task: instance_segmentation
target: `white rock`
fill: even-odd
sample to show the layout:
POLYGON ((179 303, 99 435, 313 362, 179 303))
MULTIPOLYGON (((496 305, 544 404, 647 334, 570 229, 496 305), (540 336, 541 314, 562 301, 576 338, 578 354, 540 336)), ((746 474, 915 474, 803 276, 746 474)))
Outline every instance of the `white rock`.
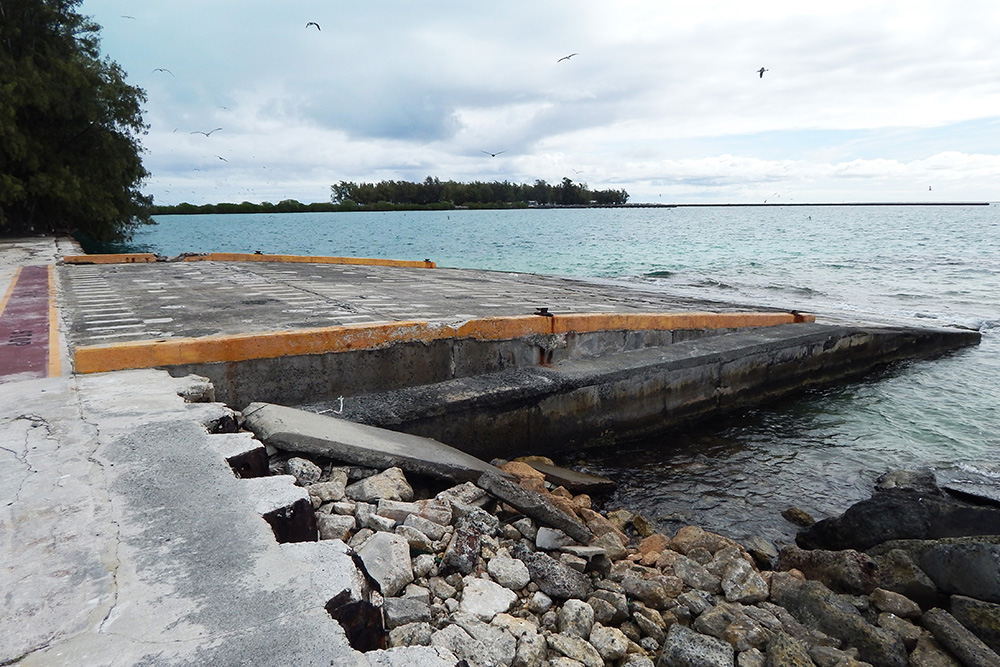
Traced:
POLYGON ((454 667, 459 658, 453 653, 444 648, 431 646, 427 647, 418 646, 402 647, 371 651, 364 653, 364 657, 370 663, 371 667, 454 667))
POLYGON ((629 641, 625 634, 617 628, 609 627, 598 624, 592 628, 589 640, 590 644, 597 650, 606 662, 614 662, 625 656, 627 652, 629 641))
POLYGON ((351 531, 356 528, 356 521, 354 517, 350 516, 334 514, 316 514, 316 521, 320 539, 325 540, 334 539, 347 540, 351 531))
POLYGON ((410 546, 411 551, 419 553, 429 553, 433 551, 431 540, 425 534, 418 530, 409 526, 403 525, 397 525, 394 532, 407 540, 410 546))
POLYGON ((530 574, 526 565, 521 560, 508 557, 498 556, 488 560, 487 570, 490 575, 498 584, 514 591, 519 591, 530 583, 530 574))
POLYGON ((538 633, 525 635, 519 638, 515 655, 512 667, 537 667, 545 662, 547 651, 547 643, 544 636, 538 633))
POLYGON ((413 491, 401 469, 394 467, 350 485, 346 489, 346 496, 356 501, 371 502, 381 499, 408 501, 413 499, 413 491))
POLYGON ((463 586, 459 609, 489 623, 498 613, 507 612, 517 600, 517 594, 510 590, 494 582, 469 575, 463 579, 463 586))
POLYGON ((562 531, 544 526, 538 528, 535 538, 536 548, 548 551, 555 550, 565 546, 579 545, 576 541, 567 535, 562 531))
POLYGON ((436 566, 435 557, 431 554, 421 554, 413 558, 413 569, 415 577, 424 578, 422 577, 427 577, 436 566))
POLYGON ((529 599, 526 606, 528 610, 535 614, 542 615, 551 609, 553 602, 552 598, 540 591, 536 591, 529 599))
POLYGON ((340 469, 332 471, 330 480, 322 482, 315 482, 308 487, 309 495, 319 498, 323 502, 335 502, 342 501, 345 497, 345 492, 347 480, 347 473, 340 469))
POLYGON ((493 665, 511 665, 515 657, 517 642, 514 637, 503 629, 485 623, 469 614, 460 611, 452 616, 452 620, 477 641, 481 642, 487 648, 487 653, 477 660, 480 664, 493 665))
MULTIPOLYGON (((458 625, 451 624, 433 633, 430 642, 431 646, 447 650, 460 660, 465 660, 475 664, 482 664, 481 660, 487 653, 486 647, 458 625)), ((453 663, 450 667, 455 667, 453 663)))
POLYGON ((583 639, 573 636, 561 634, 550 634, 546 639, 549 648, 568 658, 582 663, 587 667, 604 667, 604 661, 597 649, 583 639))
POLYGON ((403 537, 388 532, 376 532, 357 549, 357 551, 370 575, 379 583, 383 594, 388 597, 394 596, 414 579, 408 543, 403 537))
POLYGON ((571 635, 584 639, 588 639, 594 623, 595 611, 589 604, 581 600, 571 599, 566 601, 558 612, 557 625, 560 633, 571 635))
POLYGON ((503 629, 517 639, 527 635, 538 634, 538 627, 536 623, 528 619, 515 617, 506 613, 500 613, 495 616, 491 623, 494 626, 503 629))
POLYGON ((441 540, 444 536, 446 531, 446 525, 439 524, 414 514, 410 514, 404 520, 404 525, 411 527, 420 531, 433 541, 441 540))
POLYGON ((741 558, 732 561, 725 569, 721 578, 721 586, 728 602, 739 602, 745 604, 753 604, 767 599, 769 595, 769 588, 765 580, 753 568, 746 560, 741 558))
POLYGON ((382 498, 378 503, 377 513, 404 522, 408 517, 413 516, 424 519, 443 526, 451 524, 452 514, 450 505, 442 501, 432 500, 424 500, 407 502, 382 498))

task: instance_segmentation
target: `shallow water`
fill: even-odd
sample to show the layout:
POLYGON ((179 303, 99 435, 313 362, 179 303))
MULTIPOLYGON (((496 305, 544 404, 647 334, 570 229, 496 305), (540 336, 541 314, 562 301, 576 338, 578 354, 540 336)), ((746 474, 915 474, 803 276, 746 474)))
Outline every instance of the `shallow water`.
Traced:
POLYGON ((226 251, 433 259, 438 265, 614 279, 682 295, 816 312, 820 321, 883 321, 977 329, 983 332, 983 344, 937 359, 901 363, 861 381, 814 392, 697 429, 690 429, 614 451, 590 451, 568 460, 619 479, 620 487, 607 503, 639 508, 666 528, 689 521, 738 538, 753 533, 787 541, 795 530, 778 513, 794 505, 819 518, 842 511, 853 501, 869 496, 873 479, 890 468, 928 466, 943 470, 973 470, 996 476, 1000 466, 1000 207, 991 206, 794 207, 552 210, 166 216, 155 226, 140 230, 131 245, 118 250, 144 250, 172 256, 188 251, 226 251))

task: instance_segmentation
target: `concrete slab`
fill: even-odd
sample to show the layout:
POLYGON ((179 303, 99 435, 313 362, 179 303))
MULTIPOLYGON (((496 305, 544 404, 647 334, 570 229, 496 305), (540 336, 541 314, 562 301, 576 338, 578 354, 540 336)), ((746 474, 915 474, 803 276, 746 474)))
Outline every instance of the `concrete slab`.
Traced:
POLYGON ((213 437, 189 413, 189 405, 173 392, 174 383, 162 371, 138 371, 94 376, 44 379, 0 386, 0 542, 4 555, 0 569, 0 590, 4 591, 4 619, 0 626, 0 663, 27 665, 191 665, 195 664, 316 665, 368 665, 363 655, 350 649, 342 630, 325 612, 323 595, 312 586, 313 568, 306 562, 288 557, 257 510, 258 494, 235 475, 210 441, 213 437))
POLYGON ((406 471, 449 480, 459 483, 478 479, 483 473, 490 471, 503 476, 499 470, 484 461, 433 439, 391 431, 284 406, 264 403, 252 403, 243 410, 245 428, 255 433, 259 440, 282 450, 315 454, 351 464, 381 468, 398 467, 406 471))

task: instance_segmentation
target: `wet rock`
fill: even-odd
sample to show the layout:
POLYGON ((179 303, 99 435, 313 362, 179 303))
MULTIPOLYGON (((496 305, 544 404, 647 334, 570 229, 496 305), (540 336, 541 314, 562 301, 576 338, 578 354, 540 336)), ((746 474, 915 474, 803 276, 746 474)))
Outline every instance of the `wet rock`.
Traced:
POLYGON ((669 629, 661 656, 658 662, 659 667, 732 667, 735 659, 735 651, 729 644, 716 638, 701 634, 680 624, 675 624, 669 629))
POLYGON ((491 621, 497 614, 508 611, 517 600, 517 595, 511 590, 491 581, 467 575, 463 580, 463 585, 460 603, 460 610, 487 622, 491 621))
POLYGON ((909 656, 910 667, 962 667, 962 665, 952 656, 930 635, 924 635, 918 641, 916 646, 909 656))
POLYGON ((566 601, 562 607, 557 613, 557 628, 560 633, 571 635, 587 640, 594 624, 595 614, 593 608, 588 604, 580 600, 571 599, 566 601))
POLYGON ((399 467, 393 467, 349 485, 345 490, 346 495, 353 500, 363 502, 372 502, 382 499, 405 501, 410 501, 413 497, 413 490, 407 481, 403 472, 399 467))
POLYGON ((836 592, 856 594, 866 594, 872 592, 879 583, 879 572, 877 562, 866 554, 851 550, 832 551, 822 550, 806 550, 790 545, 780 551, 777 569, 784 571, 796 569, 802 572, 807 578, 819 580, 836 592))
POLYGON ((303 486, 308 486, 318 481, 322 475, 322 469, 311 461, 300 457, 293 457, 286 460, 285 467, 287 474, 294 476, 298 485, 303 486))
POLYGON ((955 595, 951 597, 950 606, 950 612, 960 623, 971 631, 993 650, 1000 653, 1000 605, 962 596, 955 595))
POLYGON ((527 567, 522 560, 508 557, 499 556, 491 559, 487 565, 487 570, 491 577, 500 585, 514 591, 519 591, 529 584, 531 578, 527 567))
POLYGON ((769 667, 816 667, 812 660, 804 643, 783 632, 778 632, 767 642, 766 651, 766 660, 765 664, 769 667))
POLYGON ((701 547, 706 549, 713 554, 721 549, 738 546, 734 541, 723 536, 708 532, 696 526, 683 526, 671 540, 672 548, 687 556, 691 550, 701 547))
POLYGON ((598 624, 592 628, 588 642, 595 648, 605 662, 614 662, 624 657, 628 649, 628 639, 619 629, 598 624))
POLYGON ((424 623, 429 622, 431 617, 429 605, 415 598, 397 597, 384 598, 383 605, 386 627, 390 629, 409 624, 424 623))
POLYGON ((560 599, 586 599, 591 589, 590 578, 572 569, 543 553, 531 552, 522 544, 517 544, 514 550, 513 556, 523 561, 527 567, 533 581, 541 591, 553 598, 560 599))
POLYGON ((337 539, 347 541, 351 532, 355 530, 357 526, 355 517, 335 514, 316 514, 316 520, 319 537, 322 540, 337 539))
POLYGON ((551 634, 546 637, 547 644, 550 649, 570 659, 581 663, 587 667, 604 667, 604 661, 597 649, 581 638, 569 635, 557 634, 551 634))
POLYGON ((834 593, 817 581, 807 581, 798 586, 779 586, 777 577, 772 584, 772 600, 786 609, 801 623, 838 639, 847 645, 857 648, 861 659, 877 667, 906 667, 907 653, 901 640, 894 635, 867 623, 855 607, 842 597, 834 593))
POLYGON ((956 594, 1000 604, 1000 544, 996 543, 996 537, 990 538, 970 538, 959 540, 942 540, 925 550, 919 561, 919 566, 935 584, 938 589, 949 594, 956 594))
POLYGON ((405 539, 392 533, 379 532, 374 534, 359 547, 357 551, 370 575, 379 583, 382 594, 388 597, 394 596, 414 579, 408 544, 405 539))
POLYGON ((924 540, 958 536, 1000 534, 1000 509, 974 506, 953 499, 927 496, 908 490, 890 490, 878 493, 871 498, 853 505, 842 516, 825 519, 798 533, 796 540, 798 546, 809 549, 854 549, 862 551, 891 540, 918 539, 924 540))
POLYGON ((921 621, 924 626, 933 633, 935 639, 967 667, 1000 667, 1000 656, 975 635, 955 619, 952 615, 940 608, 934 608, 923 614, 921 621))
POLYGON ((790 507, 780 513, 782 517, 791 523, 803 527, 809 527, 815 523, 815 519, 809 514, 803 510, 795 507, 790 507))
POLYGON ((870 598, 872 602, 879 611, 891 613, 902 618, 916 618, 920 616, 922 612, 918 604, 903 595, 885 589, 877 588, 871 593, 870 598))

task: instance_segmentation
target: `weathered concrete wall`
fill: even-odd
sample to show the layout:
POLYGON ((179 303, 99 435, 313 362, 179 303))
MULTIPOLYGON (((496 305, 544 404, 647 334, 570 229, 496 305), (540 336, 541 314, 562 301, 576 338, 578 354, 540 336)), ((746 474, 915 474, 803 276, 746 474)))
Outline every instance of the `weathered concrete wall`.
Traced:
POLYGON ((629 439, 756 405, 809 388, 858 376, 893 361, 936 354, 978 342, 978 332, 868 328, 797 324, 707 337, 676 344, 528 368, 510 369, 479 376, 453 379, 436 384, 365 395, 344 402, 345 418, 439 439, 484 459, 516 452, 553 452, 629 439))
POLYGON ((295 355, 224 362, 182 364, 168 367, 172 375, 183 376, 192 373, 208 377, 215 386, 217 399, 238 409, 252 402, 268 402, 292 405, 443 382, 448 380, 546 364, 611 355, 627 351, 669 345, 677 341, 725 333, 730 329, 668 330, 573 332, 558 334, 537 334, 510 340, 481 340, 473 338, 447 338, 428 341, 408 341, 377 348, 320 354, 295 355))

